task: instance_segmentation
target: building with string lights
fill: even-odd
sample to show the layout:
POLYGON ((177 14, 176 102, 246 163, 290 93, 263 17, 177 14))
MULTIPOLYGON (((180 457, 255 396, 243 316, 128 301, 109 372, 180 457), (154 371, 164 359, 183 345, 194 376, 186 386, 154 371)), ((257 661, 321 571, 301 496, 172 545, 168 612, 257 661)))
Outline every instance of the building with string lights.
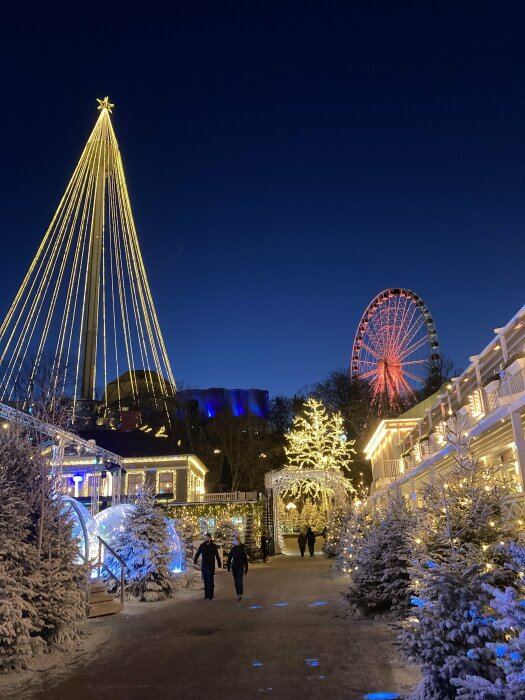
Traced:
POLYGON ((509 516, 525 519, 525 305, 501 328, 496 329, 492 341, 476 355, 470 356, 470 363, 466 370, 431 397, 397 418, 382 420, 365 447, 366 458, 371 461, 373 477, 371 490, 372 498, 381 499, 394 483, 417 507, 423 487, 451 468, 454 458, 454 448, 446 441, 447 427, 454 425, 464 439, 470 441, 475 458, 499 469, 502 479, 513 485, 515 494, 508 502, 509 516))

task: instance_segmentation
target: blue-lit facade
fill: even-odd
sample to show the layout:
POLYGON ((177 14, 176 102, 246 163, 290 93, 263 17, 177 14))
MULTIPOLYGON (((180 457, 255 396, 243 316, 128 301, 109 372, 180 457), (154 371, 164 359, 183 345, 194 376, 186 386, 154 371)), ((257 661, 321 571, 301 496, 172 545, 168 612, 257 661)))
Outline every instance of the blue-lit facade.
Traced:
POLYGON ((269 395, 267 390, 253 389, 238 389, 210 388, 208 389, 190 389, 177 392, 176 396, 179 401, 197 401, 202 417, 211 418, 225 410, 235 416, 251 416, 267 420, 269 412, 269 395))

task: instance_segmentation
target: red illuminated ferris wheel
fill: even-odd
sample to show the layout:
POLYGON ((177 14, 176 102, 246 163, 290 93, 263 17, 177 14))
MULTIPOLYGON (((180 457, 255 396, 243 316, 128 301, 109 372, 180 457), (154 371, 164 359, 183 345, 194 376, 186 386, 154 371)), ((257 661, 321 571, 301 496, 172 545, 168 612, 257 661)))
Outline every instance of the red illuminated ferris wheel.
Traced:
POLYGON ((438 374, 440 366, 440 352, 436 328, 430 312, 422 299, 410 289, 392 288, 381 292, 370 302, 359 323, 353 345, 350 370, 351 377, 368 381, 372 387, 373 399, 377 406, 394 409, 402 407, 405 399, 411 399, 433 374, 438 374))

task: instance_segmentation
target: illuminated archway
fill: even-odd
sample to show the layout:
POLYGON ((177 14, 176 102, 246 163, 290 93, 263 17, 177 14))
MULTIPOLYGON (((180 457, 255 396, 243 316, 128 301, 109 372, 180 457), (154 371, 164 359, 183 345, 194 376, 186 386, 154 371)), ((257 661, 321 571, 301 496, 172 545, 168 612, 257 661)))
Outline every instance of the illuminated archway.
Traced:
POLYGON ((286 548, 279 516, 279 500, 283 494, 290 493, 304 494, 315 497, 326 498, 332 507, 342 506, 346 503, 348 496, 353 490, 350 481, 343 476, 339 469, 308 469, 282 468, 284 469, 268 472, 265 476, 265 487, 272 495, 273 534, 275 553, 286 553, 286 548))

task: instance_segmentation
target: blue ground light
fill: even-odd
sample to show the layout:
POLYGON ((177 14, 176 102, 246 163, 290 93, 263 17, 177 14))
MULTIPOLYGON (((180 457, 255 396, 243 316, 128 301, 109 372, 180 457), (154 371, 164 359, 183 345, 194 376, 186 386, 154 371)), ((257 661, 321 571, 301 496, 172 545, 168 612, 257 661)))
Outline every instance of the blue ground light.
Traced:
POLYGON ((319 660, 316 658, 308 658, 310 659, 305 659, 305 662, 308 667, 318 667, 320 664, 319 660))
POLYGON ((376 693, 371 693, 363 696, 363 700, 394 700, 401 697, 398 693, 382 692, 378 692, 376 693))
POLYGON ((275 603, 274 606, 277 607, 284 607, 288 605, 288 603, 284 602, 280 603, 275 603))
POLYGON ((253 661, 252 663, 252 667, 262 667, 264 665, 263 662, 257 661, 253 661))
POLYGON ((310 607, 314 607, 326 605, 328 604, 327 601, 317 601, 309 604, 310 607))
POLYGON ((248 608, 251 609, 259 609, 263 606, 259 605, 252 605, 248 608))

